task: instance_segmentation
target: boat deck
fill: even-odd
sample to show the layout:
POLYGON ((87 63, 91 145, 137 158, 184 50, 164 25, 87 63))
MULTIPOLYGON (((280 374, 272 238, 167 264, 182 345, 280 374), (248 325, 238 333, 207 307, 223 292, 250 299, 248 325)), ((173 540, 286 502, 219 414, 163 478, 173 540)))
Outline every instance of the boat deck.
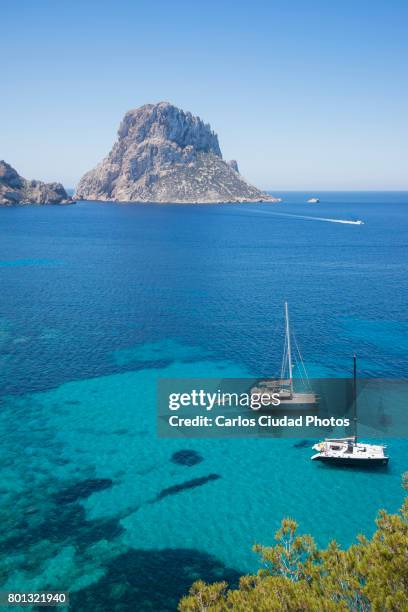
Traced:
POLYGON ((351 460, 375 460, 388 459, 384 452, 385 447, 381 445, 377 445, 361 443, 356 443, 350 439, 346 439, 342 440, 326 440, 313 446, 313 449, 319 452, 311 458, 314 459, 322 459, 326 458, 351 460))

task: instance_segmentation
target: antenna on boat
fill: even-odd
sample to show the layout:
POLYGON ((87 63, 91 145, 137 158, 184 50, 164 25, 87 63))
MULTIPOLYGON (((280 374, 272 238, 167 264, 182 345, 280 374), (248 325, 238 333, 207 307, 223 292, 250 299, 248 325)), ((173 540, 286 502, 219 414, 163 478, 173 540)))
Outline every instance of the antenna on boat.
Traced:
POLYGON ((290 389, 293 394, 293 386, 292 367, 291 344, 290 334, 289 319, 288 308, 288 304, 285 300, 285 310, 286 332, 286 338, 287 352, 289 376, 290 389))
POLYGON ((356 353, 353 356, 353 424, 354 438, 354 442, 357 443, 357 381, 356 358, 356 353))

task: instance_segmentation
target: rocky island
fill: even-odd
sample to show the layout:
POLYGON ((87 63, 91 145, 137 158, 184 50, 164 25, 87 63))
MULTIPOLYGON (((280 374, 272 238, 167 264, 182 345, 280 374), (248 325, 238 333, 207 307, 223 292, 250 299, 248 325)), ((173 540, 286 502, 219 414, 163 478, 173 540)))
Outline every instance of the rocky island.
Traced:
POLYGON ((248 184, 239 173, 236 161, 227 162, 223 160, 217 136, 201 119, 166 102, 148 105, 126 112, 118 131, 118 139, 107 157, 83 176, 78 185, 75 199, 126 202, 177 203, 204 203, 280 201, 248 184))
POLYGON ((46 183, 36 180, 28 180, 20 176, 14 168, 3 160, 0 160, 0 205, 7 206, 26 204, 65 204, 72 203, 72 199, 67 194, 61 183, 46 183))

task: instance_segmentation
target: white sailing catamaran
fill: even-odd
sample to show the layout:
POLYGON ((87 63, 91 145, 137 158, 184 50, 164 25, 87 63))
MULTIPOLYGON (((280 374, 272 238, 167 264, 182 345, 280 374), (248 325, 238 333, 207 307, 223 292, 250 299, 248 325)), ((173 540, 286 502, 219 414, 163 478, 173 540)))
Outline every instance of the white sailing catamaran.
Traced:
MULTIPOLYGON (((257 394, 261 393, 265 394, 269 393, 279 397, 280 405, 284 408, 307 408, 311 409, 318 404, 318 400, 317 396, 310 387, 309 379, 307 373, 295 336, 291 333, 289 319, 288 303, 285 301, 285 338, 280 379, 262 380, 257 385, 251 389, 251 393, 257 394), (302 392, 295 389, 293 373, 294 365, 293 361, 294 357, 298 368, 299 378, 303 388, 302 392), (292 335, 296 351, 295 355, 292 352, 292 335)), ((276 409, 276 405, 271 407, 276 409)))
POLYGON ((318 452, 310 458, 312 459, 331 464, 364 467, 365 466, 382 466, 388 464, 389 458, 385 453, 385 445, 376 445, 359 442, 357 436, 357 397, 356 374, 356 357, 354 354, 353 361, 353 416, 352 420, 354 429, 352 437, 335 439, 326 439, 311 447, 318 452))

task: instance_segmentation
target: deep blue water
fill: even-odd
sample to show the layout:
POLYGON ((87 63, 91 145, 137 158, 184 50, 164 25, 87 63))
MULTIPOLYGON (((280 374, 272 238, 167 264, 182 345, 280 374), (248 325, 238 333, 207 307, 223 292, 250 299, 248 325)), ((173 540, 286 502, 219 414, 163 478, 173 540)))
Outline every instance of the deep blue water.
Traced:
POLYGON ((304 203, 313 194, 283 193, 283 204, 203 206, 159 206, 82 203, 66 207, 26 207, 0 210, 0 273, 2 292, 0 307, 1 458, 2 588, 45 588, 70 590, 74 610, 172 609, 195 578, 235 580, 238 573, 257 570, 257 560, 250 548, 255 541, 269 544, 282 516, 291 515, 324 546, 332 537, 347 546, 359 532, 372 533, 376 512, 381 506, 395 512, 401 502, 400 474, 407 468, 407 443, 390 441, 391 463, 386 473, 328 469, 310 462, 310 446, 291 440, 158 440, 155 433, 155 390, 158 376, 259 376, 278 371, 283 343, 283 301, 288 300, 295 333, 311 376, 349 376, 351 354, 357 351, 361 376, 407 377, 408 357, 408 193, 320 193, 321 204, 304 203), (200 459, 191 466, 172 461, 172 454, 180 450, 194 450, 200 459), (300 218, 295 215, 347 220, 364 219, 363 226, 300 218))

